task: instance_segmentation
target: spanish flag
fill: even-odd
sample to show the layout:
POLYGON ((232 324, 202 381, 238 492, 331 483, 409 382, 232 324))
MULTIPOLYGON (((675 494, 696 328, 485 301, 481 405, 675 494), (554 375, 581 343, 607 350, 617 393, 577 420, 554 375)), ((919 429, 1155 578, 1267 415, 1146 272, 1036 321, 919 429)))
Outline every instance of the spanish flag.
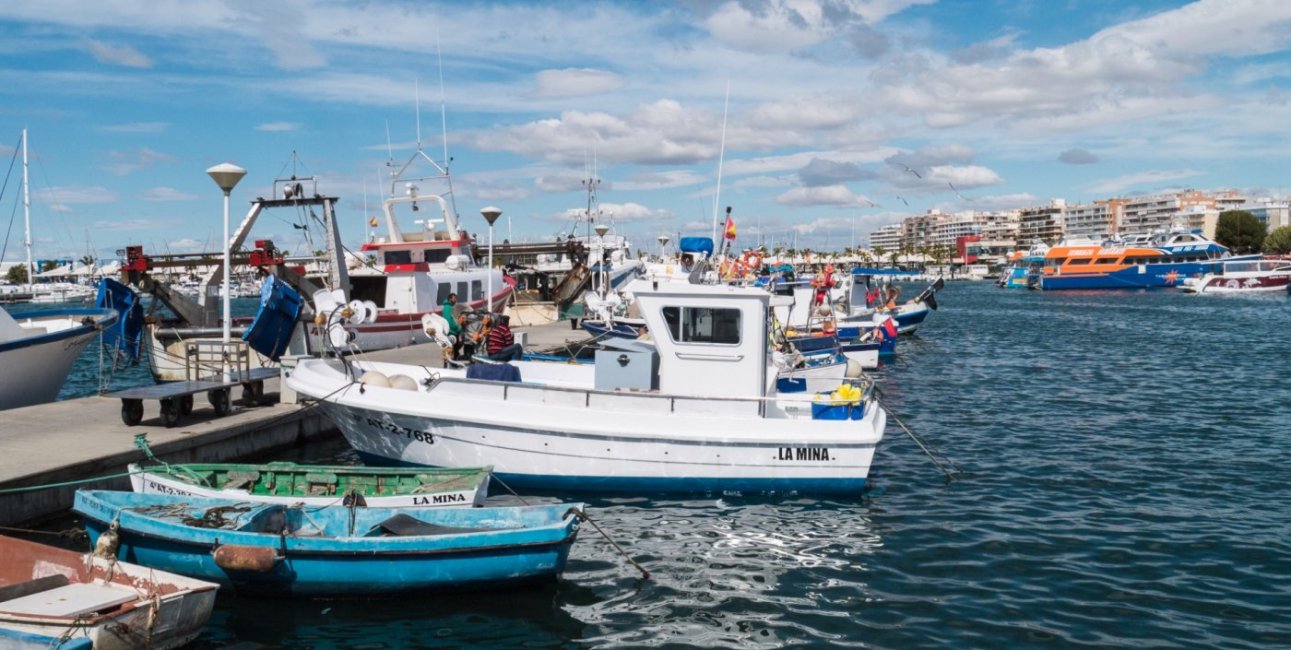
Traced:
POLYGON ((729 213, 726 218, 724 233, 724 238, 728 240, 732 240, 736 239, 736 227, 729 213))

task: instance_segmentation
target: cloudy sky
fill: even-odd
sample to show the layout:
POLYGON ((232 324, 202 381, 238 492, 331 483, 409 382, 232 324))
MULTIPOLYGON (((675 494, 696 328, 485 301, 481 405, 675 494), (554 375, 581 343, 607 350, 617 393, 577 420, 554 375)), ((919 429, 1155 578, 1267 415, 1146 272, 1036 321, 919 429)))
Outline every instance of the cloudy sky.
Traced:
MULTIPOLYGON (((11 160, 22 127, 30 129, 32 217, 37 256, 109 256, 131 242, 156 252, 218 249, 222 223, 220 193, 203 170, 228 160, 250 171, 233 195, 235 224, 253 197, 267 195, 274 177, 318 175, 322 192, 339 195, 343 237, 357 244, 388 185, 386 162, 407 160, 420 137, 432 158, 443 160, 445 129, 458 210, 471 230, 486 231, 479 209, 492 203, 504 211, 497 236, 529 241, 567 232, 586 203, 582 180, 597 177, 602 216, 647 249, 659 234, 705 234, 717 206, 732 206, 741 239, 835 248, 861 243, 873 228, 934 208, 950 211, 1039 205, 1059 196, 1073 203, 1180 188, 1237 189, 1259 196, 1284 196, 1288 156, 1288 98, 1291 3, 1284 0, 677 0, 673 2, 316 2, 309 0, 46 0, 0 3, 0 155, 11 160)), ((7 261, 21 258, 22 211, 15 167, 0 199, 7 261)), ((254 233, 298 253, 309 247, 287 214, 262 220, 254 233)))

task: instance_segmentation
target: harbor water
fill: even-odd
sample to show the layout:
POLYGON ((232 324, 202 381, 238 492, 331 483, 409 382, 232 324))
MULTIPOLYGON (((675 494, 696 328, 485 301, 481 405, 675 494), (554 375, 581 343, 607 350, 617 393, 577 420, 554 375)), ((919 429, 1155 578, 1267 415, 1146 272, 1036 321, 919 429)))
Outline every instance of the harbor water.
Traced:
MULTIPOLYGON (((544 588, 373 601, 271 601, 223 596, 198 647, 391 648, 784 647, 1165 647, 1266 648, 1291 646, 1291 501, 1287 500, 1291 410, 1286 381, 1291 300, 1287 296, 1211 297, 1174 292, 1046 293, 999 289, 989 283, 954 282, 938 295, 940 306, 915 337, 901 340, 897 361, 878 372, 887 407, 964 469, 958 480, 948 482, 894 422, 876 456, 870 493, 851 499, 738 495, 693 496, 546 494, 586 502, 596 524, 652 573, 644 581, 591 526, 584 526, 561 582, 544 588)), ((296 450, 293 460, 357 462, 342 443, 296 450)))

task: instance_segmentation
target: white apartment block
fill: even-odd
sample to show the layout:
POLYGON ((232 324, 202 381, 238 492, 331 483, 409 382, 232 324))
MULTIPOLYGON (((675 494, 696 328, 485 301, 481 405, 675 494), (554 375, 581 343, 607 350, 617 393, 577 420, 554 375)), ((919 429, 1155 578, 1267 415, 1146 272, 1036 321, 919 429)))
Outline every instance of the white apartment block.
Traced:
POLYGON ((889 252, 900 250, 902 242, 903 223, 898 223, 879 227, 872 232, 869 237, 869 245, 871 249, 877 249, 882 248, 884 251, 889 252))

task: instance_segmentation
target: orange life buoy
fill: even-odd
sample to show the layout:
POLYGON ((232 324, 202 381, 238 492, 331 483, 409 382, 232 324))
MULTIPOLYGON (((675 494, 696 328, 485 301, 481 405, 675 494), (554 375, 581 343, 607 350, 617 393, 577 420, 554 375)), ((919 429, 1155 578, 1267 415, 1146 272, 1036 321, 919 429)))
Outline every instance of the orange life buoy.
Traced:
POLYGON ((752 272, 756 272, 761 268, 763 260, 759 254, 751 250, 744 253, 741 260, 747 270, 752 272))

